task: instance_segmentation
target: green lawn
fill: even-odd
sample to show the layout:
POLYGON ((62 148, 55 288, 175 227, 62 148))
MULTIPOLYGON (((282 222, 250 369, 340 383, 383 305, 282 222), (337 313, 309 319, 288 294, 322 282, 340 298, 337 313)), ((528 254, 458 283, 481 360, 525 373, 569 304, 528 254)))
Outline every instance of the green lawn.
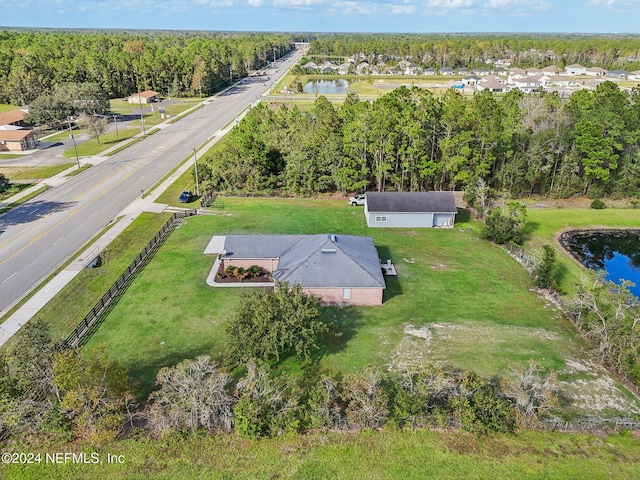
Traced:
MULTIPOLYGON (((158 110, 158 104, 142 104, 142 111, 146 130, 166 120, 169 113, 169 105, 165 105, 166 110, 164 119, 162 119, 158 110), (152 105, 153 105, 153 111, 151 111, 152 105)), ((120 99, 115 99, 110 101, 111 112, 121 115, 140 115, 140 105, 136 104, 131 104, 120 99)), ((199 103, 203 99, 195 98, 172 98, 171 109, 171 115, 174 117, 199 103)), ((140 126, 140 118, 131 122, 132 125, 140 126)))
POLYGON ((36 479, 149 479, 266 479, 407 480, 510 479, 533 480, 602 480, 626 480, 640 477, 640 442, 629 433, 605 436, 574 434, 525 432, 517 435, 501 435, 479 438, 459 432, 450 433, 421 430, 368 432, 356 435, 327 433, 248 440, 231 435, 220 434, 216 435, 170 436, 162 439, 134 438, 108 443, 97 448, 84 444, 53 445, 41 444, 9 445, 5 451, 41 453, 42 462, 28 465, 1 465, 0 471, 5 478, 36 479), (95 451, 99 456, 100 464, 71 463, 59 464, 46 463, 44 454, 52 452, 86 452, 88 460, 95 451), (107 454, 120 458, 123 463, 107 463, 107 454))
POLYGON ((4 104, 0 103, 0 113, 2 113, 14 110, 18 108, 20 107, 8 104, 4 104))
MULTIPOLYGON (((117 134, 113 131, 100 136, 100 142, 94 139, 81 143, 76 146, 78 156, 80 157, 96 155, 112 147, 119 142, 137 135, 140 131, 138 128, 120 129, 117 134)), ((63 152, 63 158, 75 158, 76 153, 74 148, 72 147, 63 152)), ((77 135, 83 131, 79 131, 75 134, 77 135)))
POLYGON ((114 241, 105 251, 103 256, 104 262, 102 267, 93 269, 85 269, 63 288, 61 292, 36 314, 35 318, 43 319, 51 325, 53 335, 57 338, 65 338, 111 286, 171 215, 167 214, 159 214, 143 213, 121 234, 114 241))
POLYGON ((603 227, 612 228, 640 228, 640 213, 637 209, 623 208, 610 208, 599 210, 588 208, 538 208, 529 206, 527 214, 527 240, 524 246, 531 248, 544 244, 554 245, 559 254, 560 276, 560 290, 565 293, 571 293, 574 289, 574 285, 578 283, 582 275, 592 274, 580 265, 570 254, 562 249, 556 240, 559 233, 565 230, 603 227))
POLYGON ((0 167, 0 173, 2 173, 13 181, 23 180, 42 179, 49 178, 75 165, 75 161, 71 163, 66 163, 57 165, 41 167, 0 167))
MULTIPOLYGON (((384 306, 369 307, 326 308, 324 314, 336 320, 342 336, 329 338, 311 363, 325 369, 353 372, 368 364, 408 361, 423 361, 474 370, 485 376, 504 375, 509 365, 534 359, 543 365, 560 371, 562 380, 568 384, 582 374, 566 365, 589 363, 588 350, 569 323, 546 301, 533 291, 530 279, 524 270, 501 249, 479 239, 472 229, 478 226, 461 214, 455 229, 367 229, 361 208, 349 207, 344 200, 264 199, 224 198, 225 209, 187 220, 174 233, 112 311, 90 343, 107 342, 112 356, 125 363, 143 393, 149 392, 159 368, 204 353, 220 359, 225 351, 224 326, 240 298, 238 289, 213 289, 204 283, 214 259, 201 254, 212 235, 231 233, 341 233, 373 236, 382 260, 392 259, 398 269, 398 278, 388 277, 384 306), (406 325, 429 329, 430 341, 403 333, 406 325)), ((279 371, 297 373, 309 367, 287 359, 279 371)), ((623 412, 628 404, 638 408, 628 392, 617 391, 626 403, 608 413, 623 412)), ((574 397, 563 404, 567 409, 580 408, 580 392, 573 392, 574 397)), ((595 372, 594 378, 607 374, 595 372)))

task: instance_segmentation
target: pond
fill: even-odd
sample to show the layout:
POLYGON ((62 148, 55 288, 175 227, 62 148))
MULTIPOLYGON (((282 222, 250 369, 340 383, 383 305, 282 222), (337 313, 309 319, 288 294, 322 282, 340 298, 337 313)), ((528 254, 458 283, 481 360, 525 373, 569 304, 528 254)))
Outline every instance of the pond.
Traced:
POLYGON ((303 91, 307 93, 324 95, 329 94, 347 94, 348 81, 341 79, 335 80, 316 80, 310 81, 303 87, 303 91))
POLYGON ((606 273, 605 279, 618 283, 621 279, 629 280, 637 285, 629 290, 636 296, 640 298, 640 230, 599 230, 597 231, 573 231, 562 234, 560 238, 561 244, 586 267, 599 271, 603 269, 606 273))

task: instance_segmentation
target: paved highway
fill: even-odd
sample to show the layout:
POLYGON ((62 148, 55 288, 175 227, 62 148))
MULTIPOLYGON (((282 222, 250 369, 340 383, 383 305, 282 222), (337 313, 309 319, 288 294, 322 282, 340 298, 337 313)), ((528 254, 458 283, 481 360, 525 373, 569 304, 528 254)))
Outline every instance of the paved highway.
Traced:
MULTIPOLYGON (((204 106, 187 116, 78 175, 61 185, 51 189, 0 217, 0 316, 6 314, 8 310, 66 261, 111 222, 129 204, 154 185, 169 171, 224 126, 237 118, 245 108, 258 99, 265 89, 263 77, 252 77, 245 80, 224 94, 205 102, 204 106)), ((271 79, 277 78, 299 58, 300 52, 295 52, 286 59, 265 70, 271 79)))

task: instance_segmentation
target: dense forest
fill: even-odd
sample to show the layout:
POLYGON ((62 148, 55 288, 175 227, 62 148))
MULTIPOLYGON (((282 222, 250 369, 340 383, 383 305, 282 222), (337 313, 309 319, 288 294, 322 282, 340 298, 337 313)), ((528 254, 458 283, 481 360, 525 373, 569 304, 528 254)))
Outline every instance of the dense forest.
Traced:
POLYGON ((519 197, 536 194, 560 197, 576 195, 603 196, 635 196, 640 186, 640 88, 623 93, 614 82, 604 82, 594 91, 577 91, 565 103, 557 94, 542 92, 528 96, 515 89, 500 99, 486 90, 469 99, 452 90, 439 97, 419 88, 401 87, 373 102, 366 102, 351 94, 339 108, 321 97, 316 100, 309 114, 283 106, 275 110, 261 104, 232 130, 224 149, 205 159, 200 174, 217 190, 238 193, 278 193, 290 195, 309 195, 337 190, 345 192, 376 190, 415 191, 442 190, 475 190, 486 185, 493 193, 519 197))
POLYGON ((640 68, 640 37, 629 35, 608 35, 604 36, 565 34, 520 34, 516 35, 500 34, 439 34, 417 35, 401 34, 375 35, 353 34, 320 35, 312 41, 309 54, 323 58, 348 57, 363 53, 368 60, 388 61, 392 59, 406 59, 427 67, 471 68, 480 66, 490 59, 511 59, 513 67, 540 67, 555 64, 561 67, 574 63, 611 69, 624 69, 632 71, 640 68))
POLYGON ((0 103, 26 105, 43 93, 49 92, 66 83, 96 83, 112 98, 129 95, 137 91, 149 89, 165 93, 170 88, 173 95, 209 94, 222 89, 233 79, 246 76, 250 70, 263 67, 267 62, 280 57, 293 49, 293 38, 290 34, 256 33, 174 32, 148 32, 126 33, 101 32, 17 31, 0 31, 0 103))

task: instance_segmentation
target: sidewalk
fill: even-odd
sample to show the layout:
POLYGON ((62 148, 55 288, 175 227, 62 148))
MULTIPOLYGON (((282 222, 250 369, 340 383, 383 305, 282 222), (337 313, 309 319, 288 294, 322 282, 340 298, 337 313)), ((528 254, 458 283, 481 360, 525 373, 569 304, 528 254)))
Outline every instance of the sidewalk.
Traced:
MULTIPOLYGON (((14 334, 54 297, 78 274, 85 268, 121 233, 143 212, 162 213, 169 205, 155 203, 159 196, 194 164, 187 159, 168 177, 152 191, 146 194, 144 198, 138 198, 122 210, 115 218, 121 217, 107 232, 96 240, 86 251, 82 253, 37 292, 3 323, 0 326, 0 346, 7 342, 14 334)), ((39 183, 9 198, 1 204, 0 208, 15 201, 44 186, 59 186, 73 177, 65 177, 70 172, 76 171, 77 165, 69 169, 39 183)), ((227 127, 214 133, 200 150, 206 151, 229 132, 236 122, 232 122, 227 127)), ((108 158, 106 155, 111 149, 122 148, 121 144, 102 152, 102 156, 86 157, 80 160, 81 164, 97 165, 108 158)), ((242 118, 258 102, 253 102, 238 118, 242 118)), ((153 128, 162 128, 167 127, 169 119, 153 128)), ((0 317, 7 313, 8 309, 0 313, 0 317)), ((131 139, 141 137, 141 133, 131 139)), ((186 115, 191 109, 182 113, 186 115)), ((199 104, 193 107, 198 108, 199 104)))

